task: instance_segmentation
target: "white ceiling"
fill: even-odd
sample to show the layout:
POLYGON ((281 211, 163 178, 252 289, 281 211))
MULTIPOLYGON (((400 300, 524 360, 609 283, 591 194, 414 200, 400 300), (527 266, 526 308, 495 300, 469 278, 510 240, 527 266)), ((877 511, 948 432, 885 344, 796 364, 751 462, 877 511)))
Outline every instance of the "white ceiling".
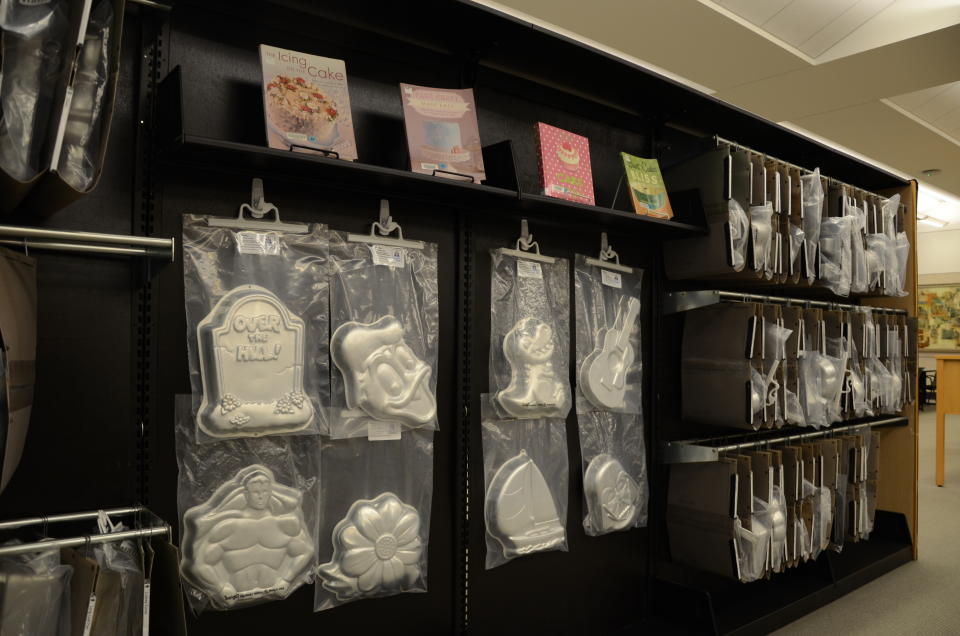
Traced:
POLYGON ((662 72, 723 100, 855 154, 902 176, 919 179, 922 191, 932 195, 928 216, 948 221, 947 230, 960 227, 960 0, 629 0, 473 0, 662 72), (942 172, 927 178, 921 172, 934 167, 942 172))

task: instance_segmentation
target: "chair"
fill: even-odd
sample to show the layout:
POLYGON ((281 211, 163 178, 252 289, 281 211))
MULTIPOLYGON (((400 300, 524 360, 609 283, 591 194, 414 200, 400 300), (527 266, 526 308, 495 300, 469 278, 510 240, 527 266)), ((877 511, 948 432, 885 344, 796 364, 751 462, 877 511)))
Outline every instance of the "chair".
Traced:
POLYGON ((920 379, 919 396, 919 406, 921 411, 925 405, 936 404, 937 381, 936 383, 936 371, 928 370, 921 368, 919 370, 920 379))

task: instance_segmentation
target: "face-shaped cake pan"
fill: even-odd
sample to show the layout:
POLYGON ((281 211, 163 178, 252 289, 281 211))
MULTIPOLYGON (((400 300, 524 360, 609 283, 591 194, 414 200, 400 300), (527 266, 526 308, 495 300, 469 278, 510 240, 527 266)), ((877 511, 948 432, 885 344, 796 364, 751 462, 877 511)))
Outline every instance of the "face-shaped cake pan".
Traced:
POLYGON ((332 533, 333 551, 331 560, 317 568, 324 588, 334 594, 341 601, 393 594, 410 589, 420 581, 424 546, 420 538, 420 515, 414 507, 404 503, 393 493, 385 492, 370 500, 361 499, 351 505, 345 517, 337 523, 332 533))
POLYGON ((431 368, 406 344, 402 325, 395 317, 387 315, 372 323, 345 322, 335 330, 331 339, 331 357, 342 375, 347 406, 351 409, 359 408, 375 420, 398 421, 410 427, 420 427, 433 421, 436 416, 436 400, 430 388, 431 368))
POLYGON ((584 475, 584 489, 586 496, 590 524, 597 534, 621 530, 631 527, 634 523, 640 510, 640 489, 637 483, 626 471, 620 461, 608 454, 602 453, 593 458, 588 465, 584 475))
POLYGON ((284 598, 304 581, 314 554, 314 539, 310 535, 301 509, 302 496, 300 491, 277 482, 272 471, 264 465, 254 464, 241 469, 233 478, 220 486, 206 502, 184 512, 181 566, 181 574, 186 581, 207 596, 214 608, 225 609, 263 600, 284 598))
POLYGON ((298 432, 309 426, 314 416, 313 403, 304 395, 304 322, 289 311, 279 298, 267 289, 253 285, 242 285, 228 292, 197 326, 203 397, 197 416, 198 427, 214 438, 250 437, 298 432))

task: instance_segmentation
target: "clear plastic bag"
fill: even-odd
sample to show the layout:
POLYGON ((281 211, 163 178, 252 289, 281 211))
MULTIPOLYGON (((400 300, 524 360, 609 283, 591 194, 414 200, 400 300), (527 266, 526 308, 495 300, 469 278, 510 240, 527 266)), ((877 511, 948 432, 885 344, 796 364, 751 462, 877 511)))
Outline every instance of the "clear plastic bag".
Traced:
POLYGON ((402 593, 427 591, 427 563, 433 483, 433 431, 425 427, 403 432, 398 440, 370 441, 363 438, 341 439, 322 438, 321 517, 318 578, 315 588, 314 609, 320 611, 358 600, 390 596, 402 593))
POLYGON ((800 398, 804 413, 804 425, 818 429, 828 425, 820 362, 821 354, 817 351, 803 351, 798 360, 800 383, 800 398))
POLYGON ((894 273, 893 280, 888 295, 902 297, 908 295, 906 288, 906 276, 910 250, 910 244, 908 236, 905 232, 899 232, 896 236, 893 245, 893 250, 895 257, 895 269, 892 262, 889 269, 894 273))
POLYGON ((770 501, 767 502, 758 497, 754 497, 751 518, 751 524, 756 525, 759 521, 768 530, 770 539, 769 569, 774 572, 778 572, 783 569, 787 553, 786 549, 787 534, 786 527, 787 523, 786 504, 786 499, 780 487, 774 485, 771 491, 770 501))
POLYGON ((588 263, 588 257, 576 254, 575 267, 575 306, 576 316, 577 412, 581 414, 596 411, 640 414, 642 393, 642 353, 640 335, 642 269, 631 273, 606 269, 588 263))
MULTIPOLYGON (((129 540, 107 543, 93 547, 94 556, 101 570, 114 572, 118 575, 120 583, 119 593, 106 599, 97 598, 97 610, 91 633, 96 634, 106 634, 129 635, 142 633, 144 580, 143 557, 140 547, 129 540), (109 607, 105 606, 108 601, 115 604, 109 607)), ((122 524, 111 527, 101 526, 101 532, 115 532, 128 529, 122 524)), ((107 519, 104 513, 101 518, 107 519)))
MULTIPOLYGON (((746 528, 739 519, 735 520, 738 561, 740 573, 740 581, 746 583, 761 579, 766 573, 769 560, 771 532, 769 527, 758 517, 751 517, 751 529, 746 528)), ((761 500, 754 498, 754 506, 758 505, 761 500)))
POLYGON ((888 273, 888 261, 895 256, 890 239, 884 234, 871 234, 866 237, 866 256, 868 275, 868 286, 869 290, 883 289, 884 293, 888 293, 887 286, 891 280, 890 276, 897 273, 888 273))
POLYGON ((197 441, 281 434, 313 434, 322 428, 325 419, 320 397, 328 394, 328 323, 327 264, 328 244, 326 227, 319 224, 303 225, 303 233, 271 230, 255 231, 208 225, 209 216, 183 215, 184 288, 187 322, 187 337, 197 441))
POLYGON ((801 260, 801 254, 804 248, 805 238, 805 233, 802 228, 791 223, 789 226, 789 245, 790 273, 799 272, 801 260))
POLYGON ((848 474, 841 472, 838 476, 833 509, 834 510, 833 521, 831 530, 830 549, 838 553, 842 552, 846 535, 847 521, 846 515, 847 511, 848 474))
POLYGON ((437 281, 437 244, 423 242, 421 248, 389 246, 349 240, 349 234, 330 232, 330 277, 331 376, 331 411, 328 431, 321 431, 335 438, 367 436, 371 428, 387 427, 394 431, 410 429, 436 430, 438 426, 436 407, 437 364, 439 333, 439 307, 437 281))
POLYGON ((0 78, 0 166, 6 173, 20 181, 29 181, 44 168, 43 148, 47 145, 51 113, 59 81, 71 50, 66 41, 69 28, 69 3, 65 0, 54 0, 50 2, 19 2, 9 1, 0 3, 0 28, 2 32, 2 72, 0 78))
POLYGON ((858 417, 872 416, 873 414, 867 388, 867 381, 863 366, 857 349, 855 340, 851 339, 850 344, 850 362, 848 366, 848 383, 851 394, 851 401, 854 413, 858 417))
POLYGON ((0 634, 15 636, 71 636, 70 606, 70 583, 74 569, 68 565, 61 565, 59 549, 0 557, 0 634))
POLYGON ((484 517, 486 532, 486 570, 502 565, 514 558, 539 552, 556 550, 567 551, 566 521, 569 474, 567 454, 565 422, 557 418, 500 422, 491 404, 492 396, 484 393, 481 397, 484 480, 484 517))
POLYGON ((784 390, 777 378, 777 371, 783 367, 786 354, 786 343, 793 331, 772 322, 765 322, 764 357, 765 388, 764 392, 766 406, 773 411, 773 420, 778 427, 783 425, 785 416, 783 398, 780 392, 784 390))
POLYGON ((842 420, 842 396, 846 382, 849 352, 846 339, 840 338, 828 338, 826 341, 827 353, 820 358, 820 365, 822 376, 822 385, 828 419, 831 424, 842 420))
POLYGON ((748 240, 751 234, 750 229, 750 218, 736 199, 729 199, 728 204, 728 222, 731 245, 731 258, 733 271, 738 272, 742 271, 746 264, 748 247, 748 240))
POLYGON ((820 253, 820 278, 828 288, 836 294, 842 296, 848 296, 851 288, 851 268, 852 264, 851 243, 851 227, 853 220, 849 217, 832 217, 821 220, 819 247, 820 253))
POLYGON ((550 263, 520 258, 503 250, 493 250, 491 280, 491 326, 489 372, 489 385, 493 395, 493 403, 498 419, 566 418, 572 403, 568 364, 569 334, 569 303, 568 260, 559 258, 550 263))
POLYGON ((181 530, 181 572, 188 600, 194 611, 233 609, 267 601, 284 599, 300 586, 313 580, 316 563, 315 551, 318 519, 317 504, 319 492, 317 438, 309 436, 276 436, 234 439, 201 444, 195 443, 189 396, 177 396, 176 449, 179 472, 177 496, 181 530))
POLYGON ((866 212, 856 205, 854 201, 845 197, 844 210, 844 215, 850 219, 851 247, 851 269, 850 292, 855 293, 865 293, 869 290, 870 275, 867 262, 867 255, 864 240, 864 236, 866 225, 866 212))
POLYGON ((111 38, 116 36, 113 29, 114 19, 112 0, 101 0, 91 11, 74 84, 73 94, 64 134, 57 170, 64 180, 76 190, 85 191, 90 188, 98 171, 104 95, 108 79, 109 53, 112 46, 111 38))
POLYGON ((649 489, 647 475, 644 433, 641 415, 591 412, 586 414, 578 414, 579 431, 584 487, 584 514, 583 524, 586 534, 593 536, 645 526, 647 521, 649 489))
POLYGON ((881 204, 882 232, 887 235, 890 239, 895 239, 897 234, 897 223, 896 221, 900 206, 901 198, 899 194, 895 194, 881 204))
POLYGON ((771 246, 774 239, 774 230, 772 224, 773 207, 769 201, 762 205, 750 207, 751 231, 753 247, 754 269, 758 272, 762 272, 767 279, 771 278, 774 272, 775 263, 771 256, 771 246))
POLYGON ((812 284, 816 278, 816 270, 817 254, 819 247, 822 210, 822 205, 824 196, 820 174, 818 167, 813 173, 801 175, 801 195, 803 210, 803 229, 806 258, 806 275, 808 282, 812 284))

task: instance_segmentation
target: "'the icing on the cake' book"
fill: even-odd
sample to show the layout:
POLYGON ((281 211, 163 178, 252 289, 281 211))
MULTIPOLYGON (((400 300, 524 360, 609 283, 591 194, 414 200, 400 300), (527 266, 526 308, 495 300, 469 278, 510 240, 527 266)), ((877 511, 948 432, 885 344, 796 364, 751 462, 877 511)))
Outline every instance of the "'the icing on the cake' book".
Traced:
POLYGON ((542 123, 537 123, 538 164, 543 192, 547 196, 569 200, 591 205, 595 204, 588 138, 542 123))
POLYGON ((304 152, 317 149, 337 152, 340 159, 357 160, 357 154, 349 96, 345 63, 341 60, 310 55, 266 45, 260 45, 266 131, 269 147, 304 152))
POLYGON ((486 178, 484 168, 475 101, 472 89, 443 89, 400 84, 407 141, 410 154, 411 169, 415 172, 457 179, 459 175, 471 176, 478 183, 486 178))
POLYGON ((673 214, 664 182, 656 159, 645 159, 621 152, 629 187, 630 197, 636 213, 666 219, 672 218, 673 214))

